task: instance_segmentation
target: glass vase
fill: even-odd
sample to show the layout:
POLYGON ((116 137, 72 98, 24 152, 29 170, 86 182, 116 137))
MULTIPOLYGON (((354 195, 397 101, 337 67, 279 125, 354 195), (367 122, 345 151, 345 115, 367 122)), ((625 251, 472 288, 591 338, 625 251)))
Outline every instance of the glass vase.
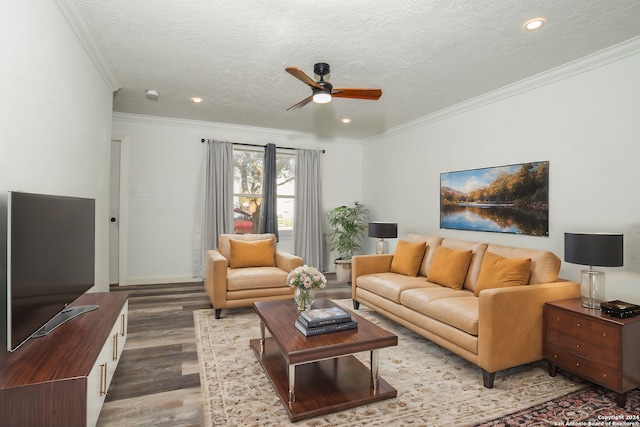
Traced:
POLYGON ((294 294, 294 299, 296 303, 298 311, 305 311, 310 309, 315 297, 315 289, 311 288, 309 289, 296 287, 294 294))

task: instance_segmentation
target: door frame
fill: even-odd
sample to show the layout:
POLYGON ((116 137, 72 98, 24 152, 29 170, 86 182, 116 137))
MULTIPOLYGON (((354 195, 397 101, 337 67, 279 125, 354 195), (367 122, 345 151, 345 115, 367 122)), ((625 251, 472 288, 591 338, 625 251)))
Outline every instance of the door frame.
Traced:
POLYGON ((129 136, 117 136, 113 135, 111 139, 111 143, 118 142, 120 145, 120 158, 119 197, 119 207, 117 220, 118 222, 118 286, 127 285, 127 262, 128 214, 128 193, 129 169, 129 136))

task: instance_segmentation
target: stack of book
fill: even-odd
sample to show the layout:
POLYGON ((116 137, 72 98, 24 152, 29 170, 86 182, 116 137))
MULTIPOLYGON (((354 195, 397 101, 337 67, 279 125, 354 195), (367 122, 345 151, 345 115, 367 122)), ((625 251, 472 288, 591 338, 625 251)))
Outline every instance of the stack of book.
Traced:
POLYGON ((306 336, 312 336, 332 332, 357 328, 357 322, 345 311, 338 307, 330 307, 328 308, 321 308, 308 310, 301 313, 295 323, 295 327, 306 336))

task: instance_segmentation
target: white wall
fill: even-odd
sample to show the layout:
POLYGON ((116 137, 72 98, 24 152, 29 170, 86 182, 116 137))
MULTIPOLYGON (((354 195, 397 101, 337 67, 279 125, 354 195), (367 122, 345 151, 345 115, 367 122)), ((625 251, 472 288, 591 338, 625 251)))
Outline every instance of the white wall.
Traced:
MULTIPOLYGON (((193 234, 197 191, 202 162, 206 149, 201 139, 213 139, 234 142, 265 145, 270 142, 284 147, 327 150, 323 157, 323 203, 326 211, 342 204, 350 204, 361 198, 361 145, 359 141, 345 139, 327 140, 306 134, 197 121, 183 120, 115 113, 112 126, 114 138, 128 137, 128 164, 127 274, 120 284, 168 283, 194 280, 192 276, 192 258, 193 234), (131 188, 147 190, 147 197, 132 197, 131 188)), ((293 253, 293 241, 280 240, 278 247, 283 250, 293 253)), ((335 269, 331 262, 325 269, 335 269)))
MULTIPOLYGON (((5 194, 10 190, 96 198, 96 273, 94 291, 108 291, 108 180, 111 125, 112 91, 56 4, 52 0, 4 1, 0 21, 0 56, 3 62, 0 71, 0 193, 5 194)), ((34 247, 34 268, 37 268, 38 250, 34 247)))
MULTIPOLYGON (((563 259, 563 235, 569 231, 615 231, 625 233, 625 259, 623 268, 599 268, 607 274, 606 298, 640 303, 640 199, 638 195, 640 146, 640 42, 636 40, 610 51, 602 53, 451 109, 403 126, 363 142, 363 202, 371 208, 374 220, 398 221, 400 239, 409 232, 415 232, 525 247, 549 249, 563 259), (543 160, 550 160, 550 212, 549 237, 539 237, 439 229, 439 173, 543 160)), ((560 276, 579 281, 579 270, 584 267, 563 262, 560 276)), ((368 249, 373 251, 373 240, 368 238, 368 249)), ((396 241, 392 239, 390 251, 394 250, 396 241)))

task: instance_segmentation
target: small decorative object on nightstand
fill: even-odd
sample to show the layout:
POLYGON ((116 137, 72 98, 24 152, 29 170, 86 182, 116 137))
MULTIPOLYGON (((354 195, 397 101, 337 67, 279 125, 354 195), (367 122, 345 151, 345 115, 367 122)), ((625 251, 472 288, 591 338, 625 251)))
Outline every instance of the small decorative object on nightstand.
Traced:
POLYGON ((381 254, 385 253, 385 243, 384 238, 397 238, 397 223, 370 222, 368 225, 368 237, 372 237, 381 239, 376 243, 376 253, 381 254))
POLYGON ((620 318, 612 317, 598 310, 583 307, 579 298, 548 302, 544 305, 543 354, 548 362, 549 375, 555 376, 558 368, 564 369, 611 390, 616 393, 616 402, 619 407, 625 407, 627 392, 640 386, 640 321, 640 317, 620 318))
POLYGON ((605 272, 594 270, 592 266, 615 267, 623 266, 623 235, 619 233, 565 233, 564 247, 565 246, 564 258, 566 262, 583 265, 588 265, 589 269, 581 270, 581 286, 582 306, 589 308, 599 308, 601 302, 605 301, 605 272))

